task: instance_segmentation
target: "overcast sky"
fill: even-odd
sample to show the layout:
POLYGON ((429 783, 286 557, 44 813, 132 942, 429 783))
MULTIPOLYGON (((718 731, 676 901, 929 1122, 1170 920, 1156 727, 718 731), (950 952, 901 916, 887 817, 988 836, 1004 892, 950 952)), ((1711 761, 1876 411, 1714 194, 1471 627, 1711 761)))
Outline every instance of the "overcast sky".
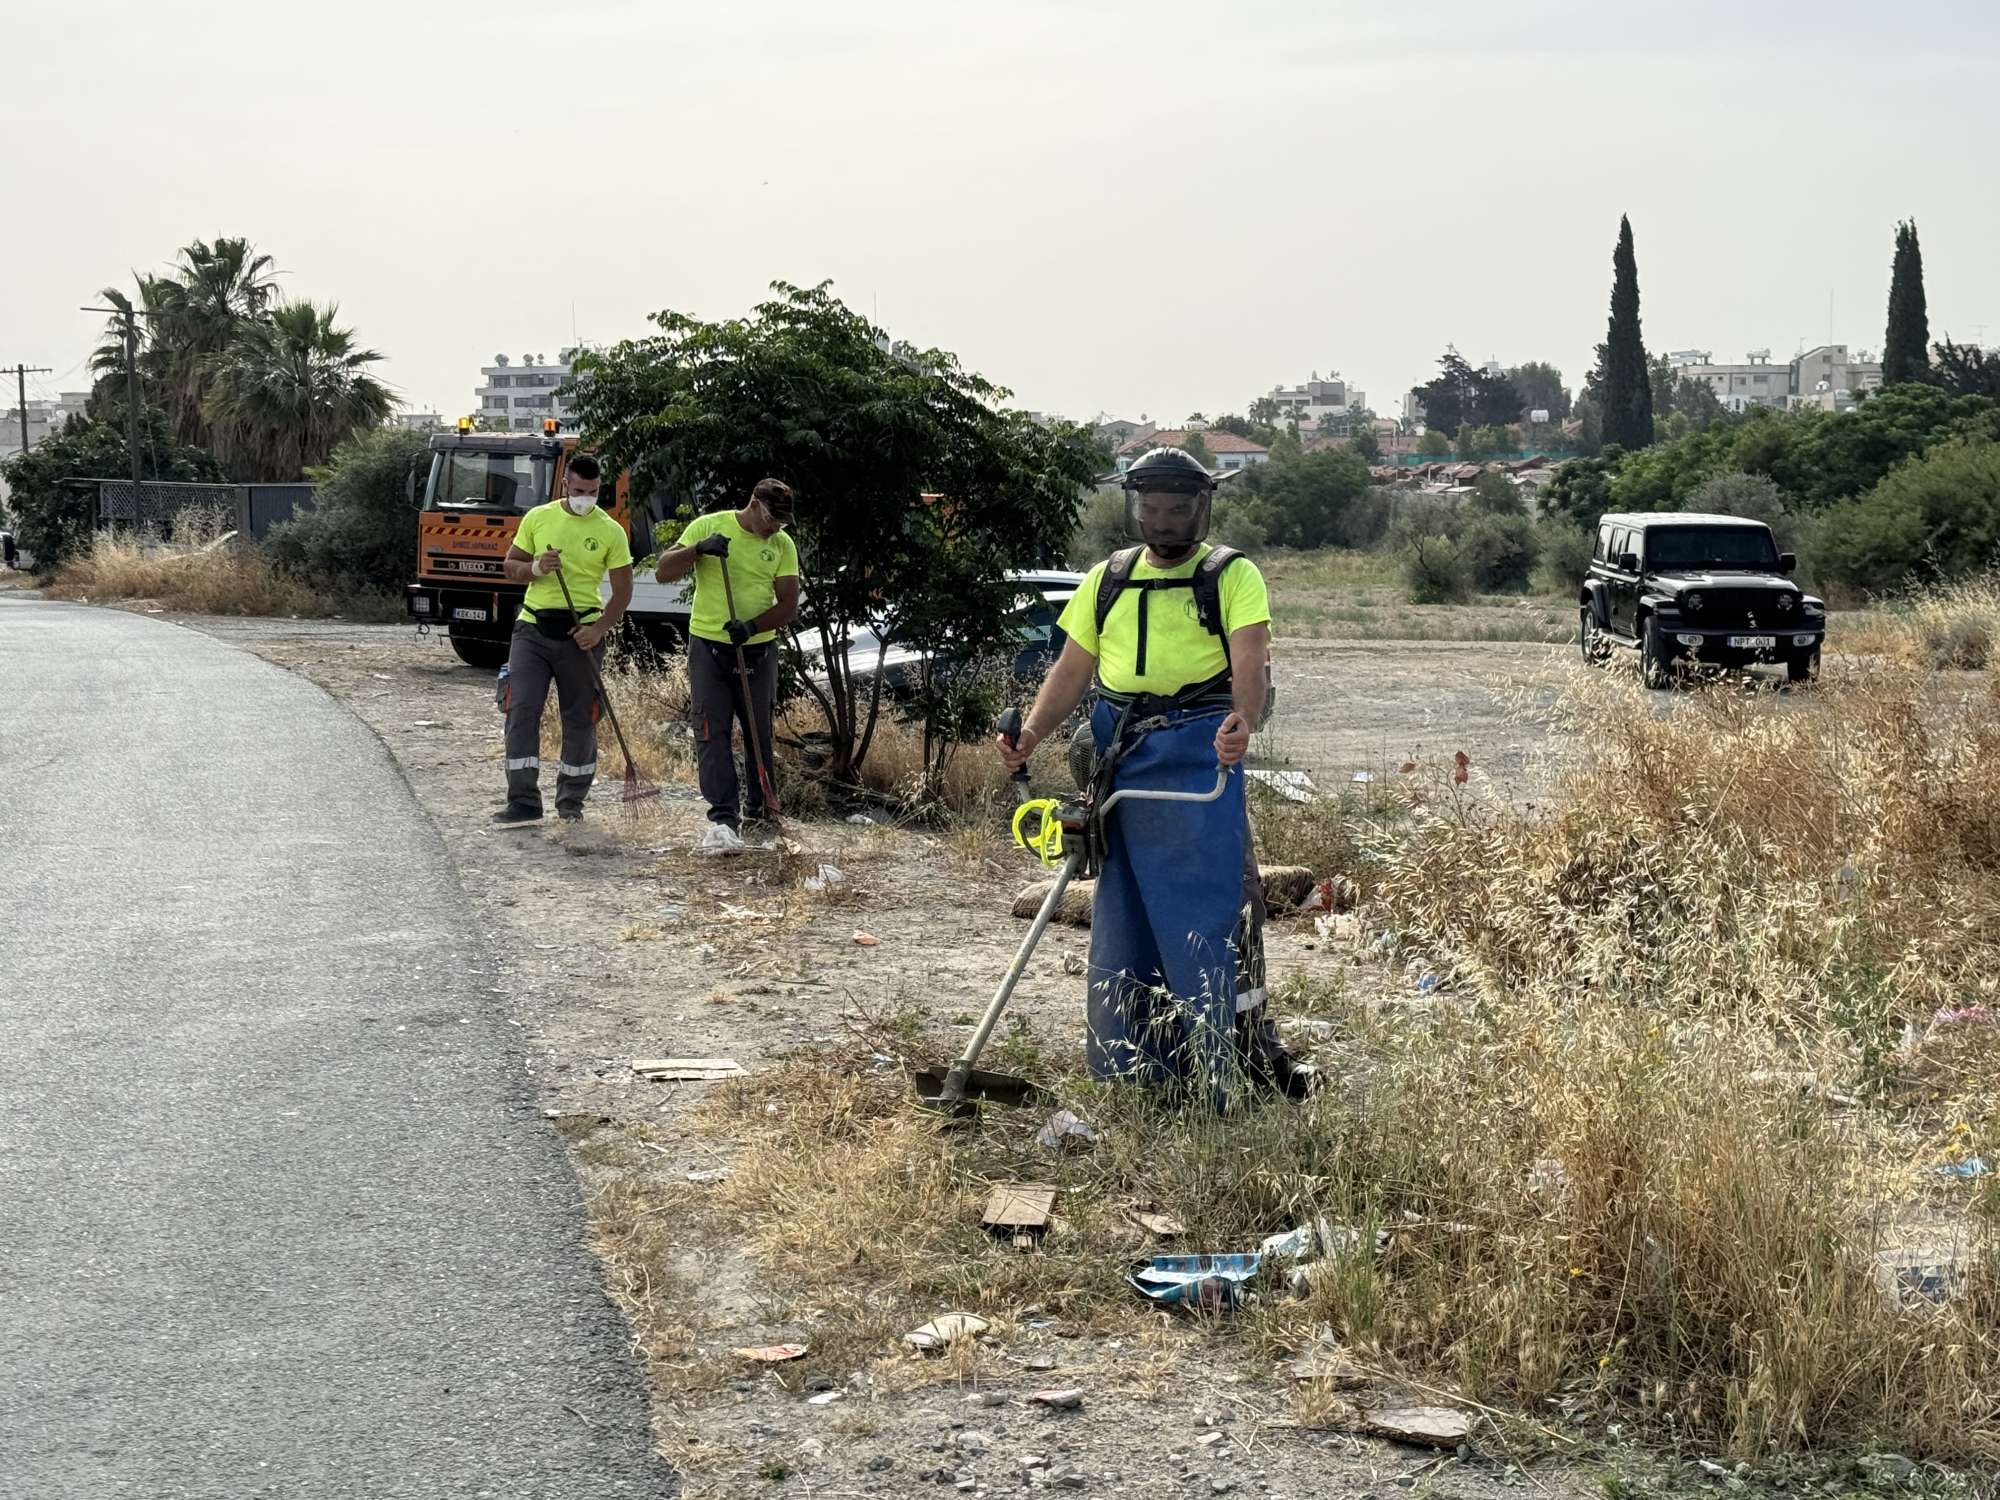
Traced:
POLYGON ((796 0, 689 5, 652 0, 177 4, 64 0, 11 20, 0 98, 8 231, 0 240, 0 360, 55 367, 38 389, 75 388, 101 321, 75 309, 195 237, 241 234, 278 258, 289 295, 335 300, 408 406, 468 411, 481 362, 568 344, 633 337, 660 307, 716 318, 745 311, 774 279, 823 280, 902 339, 949 348, 1036 410, 1176 418, 1243 407, 1272 385, 1338 369, 1386 413, 1451 340, 1472 360, 1552 360, 1574 387, 1603 331, 1618 214, 1632 215, 1649 347, 1776 352, 1832 339, 1879 352, 1895 221, 1914 215, 1923 237, 1932 331, 2000 343, 1999 9, 1986 0, 1587 4, 1584 0, 1102 4, 1084 0, 796 0))

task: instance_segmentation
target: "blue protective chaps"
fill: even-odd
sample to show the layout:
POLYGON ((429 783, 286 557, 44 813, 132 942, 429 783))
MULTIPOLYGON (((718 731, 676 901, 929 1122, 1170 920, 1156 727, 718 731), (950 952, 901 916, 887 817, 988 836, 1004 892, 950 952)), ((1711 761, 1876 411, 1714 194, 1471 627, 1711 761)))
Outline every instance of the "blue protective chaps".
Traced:
MULTIPOLYGON (((1109 813, 1105 830, 1106 853, 1094 897, 1087 1004, 1087 1063, 1094 1079, 1177 1085, 1222 1112, 1243 1075, 1235 1044, 1239 922, 1243 919, 1249 835, 1243 775, 1237 766, 1220 798, 1211 803, 1123 801, 1109 813)), ((1164 724, 1129 742, 1111 787, 1204 792, 1214 787, 1217 765, 1213 740, 1223 712, 1169 710, 1164 724)), ((1105 752, 1121 718, 1118 707, 1099 701, 1091 725, 1100 754, 1105 752)))

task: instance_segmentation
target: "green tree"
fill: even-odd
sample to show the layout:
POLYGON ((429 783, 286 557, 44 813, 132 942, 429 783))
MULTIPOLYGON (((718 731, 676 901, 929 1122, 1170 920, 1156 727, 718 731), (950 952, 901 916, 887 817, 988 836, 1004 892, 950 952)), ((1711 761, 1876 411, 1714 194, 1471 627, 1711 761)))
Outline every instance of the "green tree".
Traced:
POLYGON ((1467 422, 1478 420, 1473 410, 1476 394, 1472 369, 1455 350, 1449 347, 1439 360, 1440 372, 1433 380, 1418 388, 1419 398, 1423 405, 1427 428, 1443 432, 1455 432, 1467 422))
POLYGON ((1458 456, 1463 460, 1489 455, 1498 450, 1499 442, 1495 428, 1473 425, 1469 423, 1459 429, 1457 440, 1458 456))
POLYGON ((273 531, 264 544, 273 561, 290 572, 336 589, 360 592, 397 592, 410 573, 416 516, 411 489, 428 465, 428 433, 380 426, 353 435, 336 448, 326 465, 307 474, 317 488, 313 507, 273 531))
POLYGON ((290 480, 327 461, 336 446, 356 431, 383 423, 394 408, 393 396, 365 368, 382 358, 376 351, 356 348, 352 331, 335 326, 337 306, 297 302, 277 307, 266 320, 246 324, 217 363, 205 410, 220 443, 239 470, 262 480, 290 480))
POLYGON ((2000 352, 1984 351, 1978 345, 1957 345, 1948 337, 1932 346, 1933 359, 1932 378, 1942 388, 1953 395, 1974 395, 2000 401, 2000 352))
POLYGON ((1929 333, 1920 244, 1914 220, 1897 224, 1883 358, 1883 382, 1885 386, 1928 380, 1930 372, 1928 355, 1929 333))
POLYGON ((1433 427, 1428 427, 1419 440, 1418 449, 1420 455, 1431 458, 1443 458, 1451 453, 1451 442, 1443 430, 1433 427))
POLYGON ((1526 421, 1529 412, 1540 409, 1548 410, 1550 422, 1560 423, 1569 419, 1572 407, 1571 395, 1564 385, 1561 371, 1550 363, 1529 361, 1509 372, 1509 377, 1520 398, 1520 407, 1509 420, 1526 421))
MULTIPOLYGON (((129 478, 130 458, 122 412, 116 421, 71 420, 28 451, 0 462, 0 474, 5 476, 21 546, 33 556, 37 570, 47 570, 88 547, 97 518, 97 487, 74 480, 129 478)), ((204 450, 174 443, 168 416, 155 407, 141 412, 142 473, 149 480, 217 483, 228 477, 215 457, 204 450)))
POLYGON ((1266 428, 1275 428, 1281 413, 1281 404, 1272 396, 1262 396, 1249 403, 1248 412, 1250 420, 1266 428))
POLYGON ((1275 428, 1262 424, 1240 415, 1225 414, 1213 420, 1209 425, 1211 429, 1225 431, 1269 447, 1279 435, 1275 428))
POLYGON ((1480 472, 1473 484, 1466 503, 1475 511, 1491 515, 1526 515, 1527 511, 1518 489, 1506 475, 1497 470, 1490 469, 1480 472))
POLYGON ((1290 460, 1261 464, 1233 483, 1244 488, 1245 514, 1256 519, 1271 544, 1306 549, 1337 545, 1365 545, 1378 519, 1362 505, 1371 494, 1367 466, 1351 449, 1325 449, 1290 460))
POLYGON ((1617 475, 1622 455, 1615 451, 1604 456, 1573 459, 1559 466, 1541 498, 1544 512, 1594 531, 1602 515, 1617 508, 1612 499, 1612 483, 1617 475))
POLYGON ((1654 419, 1648 364, 1641 333, 1640 300, 1634 244, 1628 217, 1621 217, 1620 233, 1614 255, 1614 277, 1606 342, 1599 346, 1598 385, 1603 407, 1604 439, 1631 451, 1649 446, 1654 438, 1654 419))
POLYGON ((2000 567, 2000 444, 1980 435, 1949 439, 1886 475, 1866 496, 1830 511, 1822 531, 1823 565, 1828 575, 1871 590, 1890 590, 1912 583, 1947 579, 2000 567))
MULTIPOLYGON (((991 656, 1011 645, 1008 570, 1052 562, 1075 530, 1079 501, 1095 472, 1089 431, 1066 423, 1045 424, 1004 404, 1009 393, 968 370, 951 353, 890 344, 873 324, 841 303, 824 284, 809 289, 776 283, 771 298, 744 317, 711 323, 671 310, 654 315, 657 334, 579 358, 575 404, 587 439, 642 492, 665 489, 689 512, 737 502, 763 476, 785 478, 799 494, 797 534, 808 583, 798 630, 816 637, 819 672, 801 678, 827 724, 832 780, 852 785, 869 752, 881 710, 880 674, 848 656, 854 630, 886 616, 890 636, 929 659, 991 656)), ((950 735, 974 720, 933 697, 926 700, 927 769, 936 769, 950 735)))
POLYGON ((1183 445, 1184 449, 1206 467, 1213 468, 1214 464, 1213 454, 1199 430, 1189 432, 1183 445))
POLYGON ((1382 456, 1381 443, 1372 425, 1357 426, 1350 441, 1350 450, 1369 464, 1379 463, 1382 456))

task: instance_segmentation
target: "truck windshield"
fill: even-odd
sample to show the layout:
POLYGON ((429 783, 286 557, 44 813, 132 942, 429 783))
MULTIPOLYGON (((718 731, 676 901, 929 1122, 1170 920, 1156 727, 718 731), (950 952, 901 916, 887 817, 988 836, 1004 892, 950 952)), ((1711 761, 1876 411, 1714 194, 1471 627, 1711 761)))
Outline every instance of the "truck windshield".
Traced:
POLYGON ((1775 567, 1779 559, 1769 533, 1761 527, 1744 526, 1740 527, 1686 527, 1650 528, 1646 534, 1646 566, 1653 570, 1699 569, 1712 567, 1769 569, 1775 567))
POLYGON ((470 509, 524 512, 548 499, 549 467, 546 460, 526 454, 486 453, 459 451, 434 454, 426 501, 427 510, 470 509))

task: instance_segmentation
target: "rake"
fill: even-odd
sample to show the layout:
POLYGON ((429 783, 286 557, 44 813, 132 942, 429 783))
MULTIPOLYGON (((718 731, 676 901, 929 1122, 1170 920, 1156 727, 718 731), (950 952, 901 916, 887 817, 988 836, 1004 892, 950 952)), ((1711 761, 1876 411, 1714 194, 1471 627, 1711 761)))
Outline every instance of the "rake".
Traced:
MULTIPOLYGON (((584 651, 580 645, 576 648, 581 651, 590 667, 596 696, 613 728, 624 762, 622 801, 626 806, 661 795, 661 789, 645 780, 638 770, 604 684, 594 652, 584 651)), ((577 619, 578 615, 565 578, 559 565, 555 573, 572 618, 577 619)))

